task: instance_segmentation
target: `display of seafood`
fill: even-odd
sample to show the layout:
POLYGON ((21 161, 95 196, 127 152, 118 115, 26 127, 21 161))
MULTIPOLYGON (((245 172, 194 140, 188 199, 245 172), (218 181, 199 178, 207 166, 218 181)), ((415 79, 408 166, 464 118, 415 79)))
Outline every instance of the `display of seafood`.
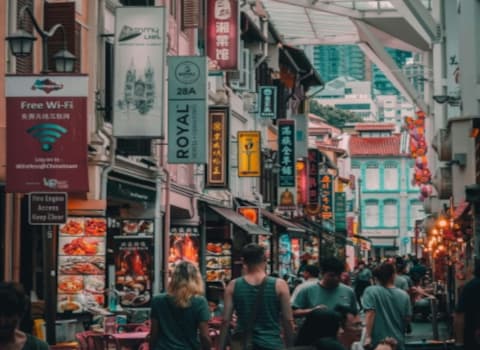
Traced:
POLYGON ((84 286, 82 277, 74 276, 60 276, 58 280, 58 292, 61 293, 77 293, 83 290, 84 286))
POLYGON ((84 224, 83 219, 79 218, 74 218, 76 219, 69 218, 67 222, 63 225, 60 226, 60 233, 68 235, 82 235, 84 232, 84 224))
POLYGON ((85 231, 86 235, 93 236, 105 236, 107 231, 107 223, 105 219, 101 218, 90 218, 85 220, 85 231))
POLYGON ((68 241, 61 248, 64 255, 96 255, 99 251, 99 241, 93 239, 81 238, 75 238, 74 240, 68 241))
POLYGON ((103 275, 105 272, 105 257, 59 257, 59 273, 69 275, 103 275))

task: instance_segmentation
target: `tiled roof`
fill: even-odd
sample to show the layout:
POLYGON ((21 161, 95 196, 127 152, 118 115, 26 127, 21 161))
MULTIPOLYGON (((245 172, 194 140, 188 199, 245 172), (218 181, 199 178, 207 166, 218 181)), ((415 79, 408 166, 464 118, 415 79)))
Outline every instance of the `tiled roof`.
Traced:
POLYGON ((355 126, 355 130, 358 131, 388 131, 395 130, 395 124, 391 123, 357 123, 355 126))
POLYGON ((338 147, 333 146, 335 145, 330 145, 320 142, 322 141, 317 141, 316 144, 319 149, 327 150, 328 151, 332 151, 336 153, 342 154, 346 153, 346 150, 338 147))
POLYGON ((401 136, 400 134, 395 134, 387 137, 361 137, 358 135, 352 135, 349 144, 349 148, 350 156, 401 156, 400 150, 401 136))

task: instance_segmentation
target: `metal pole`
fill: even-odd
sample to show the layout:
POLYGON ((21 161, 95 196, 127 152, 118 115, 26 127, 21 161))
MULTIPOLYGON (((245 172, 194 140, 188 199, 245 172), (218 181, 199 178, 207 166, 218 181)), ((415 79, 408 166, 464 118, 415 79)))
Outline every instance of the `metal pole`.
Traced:
POLYGON ((46 339, 49 344, 55 344, 56 342, 55 326, 56 322, 56 306, 55 308, 56 295, 54 286, 56 277, 55 269, 53 265, 53 255, 55 250, 54 243, 52 226, 46 225, 42 227, 43 262, 44 291, 45 309, 46 339))
POLYGON ((431 298, 430 301, 431 310, 432 320, 432 326, 433 340, 439 340, 438 322, 437 317, 438 310, 437 299, 435 298, 431 298))

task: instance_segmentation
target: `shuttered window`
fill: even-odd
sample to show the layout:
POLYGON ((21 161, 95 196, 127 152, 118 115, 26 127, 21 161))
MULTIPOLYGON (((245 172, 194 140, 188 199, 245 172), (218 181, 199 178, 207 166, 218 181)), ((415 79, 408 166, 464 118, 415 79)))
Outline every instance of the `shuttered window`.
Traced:
POLYGON ((383 206, 383 223, 385 227, 397 227, 398 225, 398 216, 397 201, 392 199, 388 199, 384 201, 383 206))
MULTIPOLYGON (((57 24, 62 24, 64 28, 66 37, 66 49, 75 55, 77 59, 74 72, 80 72, 80 65, 81 43, 76 44, 77 39, 79 42, 81 28, 76 24, 75 17, 75 2, 50 3, 46 2, 44 7, 45 21, 44 27, 46 31, 48 31, 57 24)), ((48 39, 48 67, 52 72, 55 68, 53 57, 55 54, 64 49, 64 38, 62 30, 58 29, 52 37, 48 39)))
POLYGON ((199 0, 182 0, 182 15, 181 22, 182 20, 181 26, 182 30, 192 28, 197 28, 199 24, 199 6, 200 8, 199 0))
POLYGON ((387 190, 398 190, 399 178, 398 164, 394 162, 386 162, 384 166, 384 189, 387 190))
MULTIPOLYGON (((28 6, 33 9, 33 0, 17 0, 17 28, 22 29, 30 33, 33 33, 36 37, 38 35, 33 28, 33 24, 29 16, 26 14, 21 18, 18 16, 21 8, 24 6, 28 6)), ((27 74, 33 72, 33 60, 34 54, 33 54, 26 57, 16 58, 16 74, 27 74)))
POLYGON ((379 190, 380 188, 380 175, 378 163, 368 163, 366 168, 365 171, 365 189, 368 190, 379 190))
POLYGON ((365 203, 365 227, 378 227, 379 225, 379 204, 377 200, 366 200, 365 203))

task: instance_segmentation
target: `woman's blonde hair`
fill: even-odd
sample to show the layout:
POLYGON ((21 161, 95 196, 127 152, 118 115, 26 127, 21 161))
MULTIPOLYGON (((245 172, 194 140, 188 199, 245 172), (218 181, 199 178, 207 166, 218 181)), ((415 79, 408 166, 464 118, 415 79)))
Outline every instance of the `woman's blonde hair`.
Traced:
POLYGON ((180 307, 184 308, 189 306, 193 296, 202 295, 204 294, 204 284, 201 276, 196 266, 191 263, 186 261, 182 261, 176 265, 172 275, 172 277, 167 289, 169 295, 173 296, 175 304, 180 307))

